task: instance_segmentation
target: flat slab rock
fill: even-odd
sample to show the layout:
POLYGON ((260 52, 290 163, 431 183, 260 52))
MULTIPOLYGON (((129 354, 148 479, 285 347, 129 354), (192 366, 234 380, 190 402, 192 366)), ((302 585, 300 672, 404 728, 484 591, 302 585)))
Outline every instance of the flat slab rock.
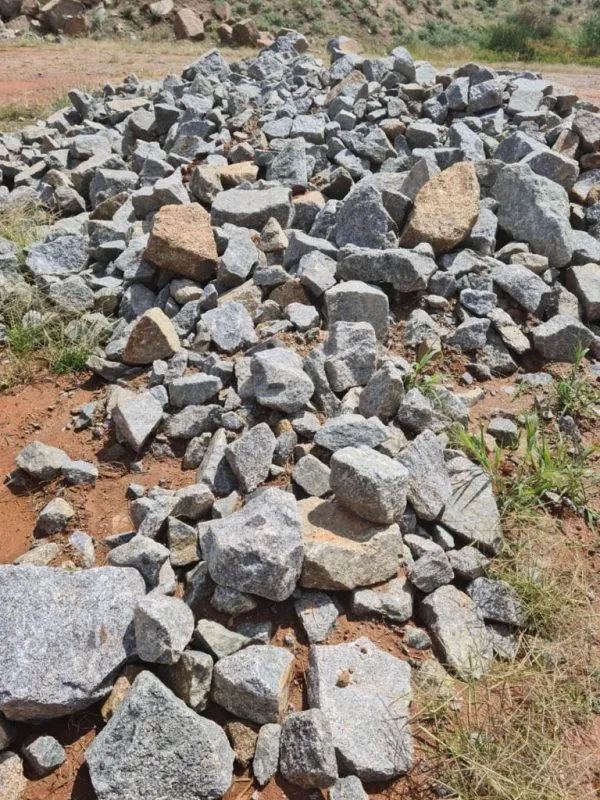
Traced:
POLYGON ((22 565, 0 567, 0 709, 8 719, 34 721, 51 719, 86 708, 109 693, 114 678, 127 659, 134 656, 133 615, 136 604, 145 594, 144 579, 135 569, 104 567, 72 572, 58 568, 22 565))
POLYGON ((333 646, 316 645, 311 648, 307 678, 309 705, 321 709, 330 722, 340 773, 355 775, 365 781, 386 780, 404 773, 410 768, 412 761, 412 740, 407 721, 411 692, 410 679, 411 669, 408 663, 380 650, 367 638, 361 638, 353 642, 333 646))
POLYGON ((213 721, 203 718, 189 708, 150 672, 143 671, 135 680, 129 692, 106 726, 98 735, 86 753, 91 780, 98 800, 164 800, 169 797, 181 800, 211 800, 222 797, 232 782, 234 754, 222 728, 213 721))
POLYGON ((336 501, 324 501, 314 497, 298 502, 298 510, 301 516, 304 540, 304 558, 300 582, 303 587, 327 590, 351 590, 361 586, 368 586, 394 577, 398 570, 398 552, 401 540, 399 526, 395 523, 384 525, 374 524, 354 515, 336 501))

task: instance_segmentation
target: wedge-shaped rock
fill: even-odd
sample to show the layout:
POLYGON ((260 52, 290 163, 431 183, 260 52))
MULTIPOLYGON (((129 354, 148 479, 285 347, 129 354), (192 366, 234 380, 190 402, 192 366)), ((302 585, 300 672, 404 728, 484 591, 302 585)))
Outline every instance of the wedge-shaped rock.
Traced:
POLYGON ((252 358, 251 367, 255 397, 259 404, 286 413, 290 413, 301 410, 314 392, 314 385, 312 381, 304 371, 301 359, 294 351, 286 348, 275 348, 258 353, 252 358))
POLYGON ((479 187, 474 162, 466 161, 455 164, 429 180, 421 189, 416 197, 400 241, 402 246, 410 248, 424 242, 430 243, 436 253, 444 253, 458 246, 468 235, 476 221, 479 213, 479 187))
POLYGON ((406 468, 408 472, 407 498, 420 518, 426 520, 434 520, 439 516, 452 493, 452 488, 444 460, 443 448, 436 436, 431 430, 426 430, 420 434, 399 454, 398 459, 406 468))
POLYGON ((133 326, 123 354, 123 361, 128 364, 141 365, 149 364, 158 359, 170 359, 180 348, 180 340, 170 319, 158 308, 152 308, 144 313, 133 326))
POLYGON ((8 719, 33 721, 51 719, 86 708, 106 695, 122 665, 135 654, 133 627, 134 608, 145 593, 144 579, 135 569, 95 568, 73 572, 57 568, 20 565, 0 566, 0 709, 8 719))
POLYGON ((369 586, 396 576, 398 569, 398 552, 401 542, 398 524, 384 525, 374 524, 354 515, 336 501, 324 501, 317 498, 309 498, 298 503, 298 509, 302 518, 304 541, 304 559, 300 583, 303 587, 326 590, 351 590, 361 586, 369 586))
POLYGON ((422 291, 426 289, 430 277, 438 270, 434 259, 425 254, 403 248, 396 248, 381 250, 348 245, 341 249, 339 254, 336 275, 341 280, 359 280, 371 283, 390 283, 400 292, 422 291))
POLYGON ((112 416, 118 433, 134 451, 139 452, 145 445, 160 423, 163 415, 163 409, 161 404, 150 391, 146 391, 131 397, 129 393, 120 396, 112 412, 112 416))
POLYGON ((437 589, 423 600, 420 607, 422 614, 442 653, 445 664, 460 678, 464 680, 477 679, 487 672, 491 666, 493 654, 491 641, 482 618, 477 611, 472 599, 452 585, 445 585, 437 589))
POLYGON ((97 800, 163 800, 167 797, 182 800, 217 800, 227 791, 232 781, 234 754, 223 730, 214 722, 204 718, 188 707, 151 673, 144 670, 136 679, 124 700, 87 751, 86 758, 97 800))
POLYGON ((203 281, 208 280, 215 276, 218 263, 217 249, 211 225, 210 215, 197 203, 182 205, 163 205, 156 214, 144 256, 149 261, 162 269, 194 280, 203 281))
POLYGON ((330 722, 339 768, 342 773, 353 774, 366 781, 386 780, 406 772, 412 764, 412 740, 408 725, 408 709, 411 698, 410 669, 408 663, 380 650, 367 638, 361 638, 353 642, 333 646, 317 645, 311 647, 307 680, 309 705, 322 710, 330 722))
POLYGON ((243 509, 221 520, 212 521, 202 542, 202 549, 206 559, 211 578, 218 584, 275 601, 282 601, 288 598, 294 590, 301 571, 303 555, 301 521, 295 498, 281 489, 269 488, 252 497, 243 509))
POLYGON ((478 545, 483 549, 493 554, 499 551, 502 537, 500 517, 489 479, 482 469, 464 457, 460 456, 451 460, 447 465, 452 487, 452 496, 448 499, 440 520, 441 524, 453 532, 478 545))
POLYGON ((261 724, 279 722, 285 711, 287 705, 289 686, 292 674, 293 656, 286 649, 269 645, 252 645, 231 655, 221 659, 216 663, 213 673, 212 699, 234 715, 261 724))

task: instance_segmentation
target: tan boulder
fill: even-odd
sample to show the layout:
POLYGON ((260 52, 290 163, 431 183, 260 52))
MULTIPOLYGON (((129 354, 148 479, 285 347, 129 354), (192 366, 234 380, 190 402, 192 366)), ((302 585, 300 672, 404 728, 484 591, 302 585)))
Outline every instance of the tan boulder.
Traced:
POLYGON ((2 800, 21 800, 27 788, 28 782, 24 775, 23 768, 23 763, 20 757, 15 753, 11 751, 7 751, 0 754, 0 788, 2 800))
POLYGON ((215 0, 211 5, 211 9, 216 18, 223 22, 225 22, 230 19, 231 14, 231 10, 230 5, 226 0, 215 0))
POLYGON ((173 0, 156 0, 148 5, 148 11, 152 19, 157 20, 167 18, 173 11, 174 7, 173 0))
POLYGON ((232 36, 232 28, 229 24, 223 23, 216 28, 216 33, 221 43, 228 45, 232 44, 233 39, 232 36))
POLYGON ((158 308, 152 308, 144 313, 135 323, 132 329, 123 354, 123 361, 128 364, 137 365, 144 365, 152 363, 155 359, 168 359, 180 349, 180 340, 170 319, 158 308))
POLYGON ((156 214, 144 256, 152 263, 161 268, 197 281, 207 281, 215 276, 218 263, 218 255, 214 235, 212 230, 210 214, 200 205, 194 204, 162 206, 156 214))
POLYGON ((431 244, 436 253, 445 253, 456 247, 468 236, 479 214, 479 187, 474 164, 470 162, 462 162, 452 166, 429 180, 418 193, 400 240, 400 246, 410 248, 424 242, 431 244))
POLYGON ((187 40, 196 41, 204 39, 205 34, 203 21, 196 15, 192 9, 188 8, 182 8, 175 14, 174 25, 174 29, 175 37, 180 40, 187 40))
POLYGON ((258 166, 249 160, 241 162, 219 166, 218 171, 224 189, 234 188, 239 185, 246 182, 252 182, 256 181, 258 174, 258 166))
POLYGON ((256 46, 261 37, 261 33, 253 19, 249 18, 235 23, 232 27, 232 37, 235 44, 242 46, 256 46))

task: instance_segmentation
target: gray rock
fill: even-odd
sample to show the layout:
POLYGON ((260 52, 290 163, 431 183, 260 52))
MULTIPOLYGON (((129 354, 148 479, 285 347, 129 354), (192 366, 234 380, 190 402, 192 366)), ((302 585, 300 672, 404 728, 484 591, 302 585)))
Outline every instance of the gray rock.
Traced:
POLYGON ((494 309, 497 303, 497 295, 492 292, 469 289, 465 289, 461 291, 459 299, 462 306, 477 316, 485 316, 494 309))
POLYGON ((314 437, 315 443, 334 452, 345 447, 360 446, 375 448, 386 440, 389 436, 389 431, 377 417, 366 419, 359 414, 343 414, 327 421, 316 433, 314 437))
POLYGON ((326 494, 330 489, 330 475, 331 471, 329 467, 313 455, 309 454, 298 460, 293 472, 293 480, 299 486, 309 495, 315 497, 321 497, 326 494))
POLYGON ((41 720, 50 719, 84 709, 106 695, 123 664, 134 655, 133 624, 134 608, 145 592, 143 578, 133 570, 110 568, 97 568, 72 572, 58 568, 23 566, 0 566, 0 591, 3 614, 0 621, 0 710, 11 720, 41 720))
POLYGON ((36 440, 28 444, 16 455, 15 462, 17 467, 23 470, 35 480, 44 481, 49 481, 58 476, 64 466, 70 462, 68 455, 61 449, 50 446, 36 440))
POLYGON ((354 614, 361 616, 376 615, 397 623, 404 623, 412 617, 413 611, 413 597, 414 593, 410 585, 404 577, 396 578, 373 589, 357 589, 352 594, 351 606, 354 614))
POLYGON ((335 784, 330 788, 329 795, 330 800, 368 800, 368 796, 363 787, 360 779, 355 776, 348 776, 337 780, 335 784))
POLYGON ((457 550, 449 550, 446 554, 455 574, 458 579, 470 581, 483 575, 488 564, 489 560, 478 550, 470 545, 467 545, 457 550))
POLYGON ((423 617, 443 655, 445 664, 463 680, 478 679, 490 669, 492 661, 492 649, 491 642, 483 621, 470 598, 453 586, 446 585, 439 588, 423 600, 420 607, 423 617))
POLYGON ((515 240, 528 242, 534 252, 548 256, 551 267, 559 268, 569 263, 572 252, 571 229, 569 221, 569 203, 568 196, 564 188, 553 181, 536 174, 525 164, 513 164, 506 167, 500 172, 493 189, 493 194, 499 205, 497 214, 499 223, 515 240))
POLYGON ((241 510, 221 520, 212 521, 202 543, 202 547, 212 579, 218 584, 272 600, 281 601, 290 596, 294 590, 301 571, 303 554, 302 545, 302 528, 296 502, 293 496, 279 489, 269 488, 253 496, 241 510))
POLYGON ((206 619, 201 619, 196 626, 194 633, 194 643, 199 647, 211 654, 216 660, 230 656, 249 644, 251 640, 246 636, 231 630, 216 622, 206 619))
POLYGON ((335 451, 330 463, 331 470, 330 483, 338 501, 362 518, 377 523, 389 523, 401 517, 406 505, 406 491, 408 480, 408 473, 404 466, 384 455, 367 448, 350 447, 335 451))
POLYGON ((326 357, 325 364, 325 371, 330 385, 334 392, 341 393, 352 387, 366 385, 375 371, 377 360, 377 341, 373 327, 368 323, 335 322, 331 324, 328 336, 324 344, 323 351, 326 357))
POLYGON ((552 288, 545 283, 540 277, 527 268, 517 264, 503 264, 495 261, 492 276, 494 283, 528 311, 542 316, 552 303, 554 293, 552 288))
POLYGON ((567 286, 575 293, 582 305, 585 318, 590 322, 596 322, 600 321, 600 264, 596 263, 588 263, 571 267, 567 273, 567 286))
POLYGON ((81 559, 84 566, 89 568, 94 565, 95 559, 95 553, 94 540, 85 532, 80 530, 76 530, 69 536, 69 545, 74 549, 81 559))
POLYGON ((49 535, 63 531, 69 521, 74 517, 76 512, 72 505, 62 498, 54 498, 40 512, 36 520, 36 533, 39 535, 49 535))
POLYGON ((302 361, 294 351, 284 348, 261 351, 252 357, 251 367, 255 397, 259 404, 287 413, 291 413, 301 410, 314 392, 313 382, 303 370, 302 361))
POLYGON ((578 320, 568 315, 558 314, 535 328, 533 332, 533 341, 535 350, 544 358, 551 361, 574 362, 578 351, 586 349, 594 339, 593 333, 578 320))
POLYGON ((229 496, 237 488, 237 480, 230 467, 226 456, 228 444, 227 436, 224 429, 220 428, 213 436, 208 446, 196 475, 197 481, 206 484, 216 496, 229 496))
POLYGON ((53 736, 38 736, 23 747, 23 756, 29 768, 37 778, 45 777, 59 767, 66 759, 66 754, 64 748, 53 736))
POLYGON ((512 420, 500 417, 496 417, 491 420, 487 429, 487 433, 493 437, 500 446, 506 446, 511 447, 516 445, 519 440, 519 431, 517 426, 512 420))
POLYGON ((175 664, 161 668, 161 676, 166 684, 174 693, 180 699, 198 714, 205 709, 208 702, 212 678, 213 660, 209 654, 193 650, 183 651, 179 660, 175 664))
POLYGON ((225 453, 228 462, 233 472, 236 476, 241 490, 246 493, 252 492, 267 479, 276 443, 276 438, 266 423, 260 423, 249 430, 238 439, 227 447, 225 453))
POLYGON ((235 616, 255 610, 258 606, 258 601, 251 596, 223 586, 217 586, 211 600, 211 606, 220 612, 231 616, 235 616))
POLYGON ((26 264, 36 279, 51 276, 64 278, 82 271, 86 266, 88 259, 87 240, 80 236, 67 235, 58 237, 46 242, 33 244, 28 249, 26 264))
POLYGON ((269 165, 267 172, 267 180, 277 180, 281 185, 296 189, 306 189, 308 182, 306 151, 306 143, 301 137, 286 142, 283 148, 278 152, 269 165))
POLYGON ((484 319, 470 318, 461 323, 452 334, 446 337, 445 344, 467 351, 478 349, 485 346, 487 339, 487 332, 490 326, 490 320, 484 319))
POLYGON ((188 405, 202 405, 220 391, 222 387, 222 380, 216 376, 203 374, 195 374, 176 378, 168 384, 169 400, 171 405, 177 408, 181 408, 188 405))
POLYGON ((141 796, 154 800, 160 800, 166 796, 175 796, 181 800, 193 800, 200 795, 207 800, 216 800, 226 792, 232 782, 234 754, 223 730, 214 722, 198 715, 180 700, 150 672, 142 672, 135 680, 130 690, 107 724, 87 750, 86 757, 92 784, 98 800, 137 800, 141 796))
POLYGON ((81 460, 69 461, 61 468, 62 474, 66 481, 73 485, 94 484, 99 476, 99 470, 94 464, 81 460))
POLYGON ((428 635, 426 631, 420 628, 412 627, 405 627, 404 643, 407 647, 419 650, 426 650, 431 648, 432 644, 430 636, 428 635))
POLYGON ((294 607, 306 634, 309 643, 314 643, 324 641, 331 631, 339 615, 339 610, 336 604, 327 593, 319 591, 303 591, 299 598, 294 601, 294 607))
POLYGON ((397 227, 383 204, 381 192, 373 184, 360 182, 343 201, 337 216, 335 231, 335 240, 339 248, 349 244, 368 248, 383 249, 395 243, 397 227))
POLYGON ((412 760, 412 742, 408 724, 408 707, 411 699, 410 668, 406 662, 380 650, 365 637, 352 642, 333 646, 316 645, 311 648, 307 678, 309 705, 322 711, 329 720, 340 771, 354 774, 366 781, 386 780, 404 773, 410 768, 412 760))
POLYGON ((336 322, 340 321, 353 322, 369 322, 375 330, 377 338, 381 340, 387 337, 388 327, 389 302, 384 292, 359 280, 349 280, 338 284, 324 292, 325 315, 330 327, 336 322))
POLYGON ((359 402, 360 413, 366 418, 374 416, 387 423, 395 415, 402 402, 404 395, 403 373, 388 361, 372 375, 360 395, 359 402))
POLYGON ((268 723, 261 727, 258 735, 252 769, 255 779, 261 787, 267 784, 272 777, 277 773, 279 765, 279 753, 281 726, 275 723, 268 723))
POLYGON ((136 607, 134 617, 136 644, 139 657, 144 661, 165 664, 175 664, 179 659, 183 651, 191 639, 194 629, 194 618, 191 610, 182 600, 165 596, 155 592, 146 596, 136 607))
POLYGON ((147 391, 133 396, 128 395, 119 395, 117 402, 112 411, 112 417, 118 433, 135 452, 139 452, 149 440, 162 420, 163 410, 161 403, 157 400, 151 392, 147 391))
POLYGON ((300 582, 303 587, 326 590, 352 590, 361 586, 369 586, 396 576, 398 569, 398 554, 401 543, 398 524, 378 525, 370 523, 350 513, 336 501, 323 501, 316 498, 299 501, 298 508, 303 521, 304 557, 300 582))
POLYGON ((202 320, 207 327, 212 340, 218 349, 226 353, 232 353, 245 348, 256 342, 257 338, 251 318, 245 306, 237 302, 228 302, 216 308, 205 312, 202 316, 202 320))
POLYGON ((285 229, 288 225, 292 209, 290 191, 287 187, 280 186, 261 189, 247 190, 235 188, 220 192, 213 202, 211 211, 212 225, 221 226, 227 223, 260 231, 272 217, 285 229))
POLYGON ((300 331, 304 332, 319 326, 320 317, 317 309, 313 306, 300 303, 290 303, 285 310, 286 316, 295 328, 300 331))
POLYGON ((434 591, 441 586, 451 583, 454 577, 454 573, 445 552, 431 552, 423 555, 415 561, 413 565, 408 569, 408 580, 421 591, 425 593, 429 593, 434 591))
POLYGON ((420 518, 426 520, 433 520, 438 518, 452 493, 452 488, 444 460, 442 444, 431 430, 425 430, 400 452, 398 459, 404 466, 408 472, 407 498, 420 518))
POLYGON ((320 709, 316 708, 290 714, 282 725, 280 737, 280 758, 279 769, 284 778, 291 783, 306 789, 315 788, 328 788, 337 780, 338 770, 331 729, 328 719, 320 709))
POLYGON ((521 626, 525 624, 526 618, 524 607, 517 593, 510 585, 503 581, 490 579, 483 577, 477 577, 467 586, 467 591, 477 610, 484 619, 513 626, 521 626))
POLYGON ((192 565, 199 561, 198 534, 196 528, 181 521, 173 517, 168 517, 168 532, 167 530, 169 552, 171 565, 174 567, 184 567, 192 565))
POLYGON ((453 459, 447 464, 453 491, 452 496, 447 502, 440 520, 444 527, 493 554, 498 552, 502 538, 500 517, 488 476, 479 467, 462 456, 453 459))
POLYGON ((343 248, 339 253, 336 276, 347 281, 358 280, 373 283, 388 283, 401 292, 425 291, 431 276, 438 270, 434 260, 430 255, 402 248, 391 248, 383 250, 361 247, 349 246, 343 248))
POLYGON ((558 184, 568 191, 576 181, 579 175, 579 166, 577 161, 553 150, 535 150, 523 159, 520 163, 526 164, 536 173, 558 184))
POLYGON ((220 659, 214 667, 212 690, 212 699, 236 716, 261 724, 279 722, 286 708, 290 681, 292 676, 293 656, 283 648, 266 645, 252 645, 230 656, 220 659))
POLYGON ((111 550, 107 557, 107 564, 116 567, 132 567, 139 571, 145 581, 148 591, 159 586, 162 566, 169 561, 170 551, 163 545, 146 536, 136 535, 127 542, 111 550))

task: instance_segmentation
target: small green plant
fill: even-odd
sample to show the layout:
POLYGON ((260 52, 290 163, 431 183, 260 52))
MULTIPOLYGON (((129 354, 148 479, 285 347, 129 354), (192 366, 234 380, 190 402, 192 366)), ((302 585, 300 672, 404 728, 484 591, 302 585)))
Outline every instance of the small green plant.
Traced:
POLYGON ((586 350, 579 348, 576 354, 575 360, 567 376, 557 381, 555 389, 555 401, 557 413, 561 416, 570 415, 576 418, 598 415, 598 411, 593 408, 600 403, 600 394, 585 374, 582 362, 587 354, 586 350))
POLYGON ((577 39, 578 47, 586 56, 600 55, 600 13, 594 13, 582 22, 579 30, 577 39))
POLYGON ((239 1, 234 3, 232 7, 232 14, 235 16, 244 16, 246 13, 246 6, 244 2, 239 1))
POLYGON ((411 365, 411 371, 405 375, 403 380, 405 392, 407 392, 417 387, 422 393, 426 394, 430 388, 440 383, 442 379, 441 373, 431 373, 428 369, 438 354, 433 350, 429 350, 418 360, 411 365))
POLYGON ((49 361, 50 369, 56 374, 61 374, 77 372, 83 370, 91 353, 91 348, 88 344, 72 345, 65 344, 58 347, 51 354, 49 361))
POLYGON ((418 0, 402 0, 405 7, 408 12, 411 13, 415 11, 418 5, 418 0))

